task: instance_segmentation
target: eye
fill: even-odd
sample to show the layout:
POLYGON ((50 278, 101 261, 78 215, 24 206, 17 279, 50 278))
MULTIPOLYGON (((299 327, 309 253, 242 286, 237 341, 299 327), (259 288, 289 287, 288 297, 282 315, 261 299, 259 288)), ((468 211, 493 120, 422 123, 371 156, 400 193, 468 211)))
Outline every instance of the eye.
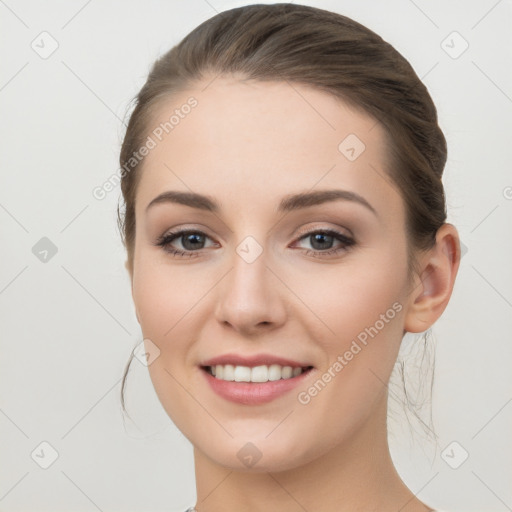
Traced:
POLYGON ((159 237, 155 245, 162 247, 167 252, 175 256, 185 256, 192 257, 197 256, 196 252, 201 249, 205 248, 206 239, 211 239, 204 233, 201 230, 178 230, 173 232, 169 232, 159 237), (183 249, 173 247, 172 243, 176 240, 182 245, 183 249))
MULTIPOLYGON (((200 255, 199 251, 205 248, 206 240, 212 240, 203 231, 187 229, 167 233, 158 238, 154 245, 161 247, 167 252, 176 257, 194 257, 200 255), (178 242, 182 248, 177 248, 172 244, 178 242)), ((355 240, 335 230, 329 229, 319 229, 303 234, 297 241, 307 240, 311 243, 313 250, 307 249, 304 253, 317 257, 324 257, 340 253, 348 250, 355 244, 355 240), (337 247, 332 245, 337 241, 337 247)), ((209 246, 219 246, 216 242, 209 246)))
POLYGON ((307 249, 305 254, 320 257, 328 256, 349 250, 355 244, 355 240, 335 230, 329 229, 318 229, 320 230, 311 231, 300 237, 298 241, 304 240, 309 242, 313 248, 313 250, 307 249), (338 240, 338 245, 333 247, 333 244, 338 240))

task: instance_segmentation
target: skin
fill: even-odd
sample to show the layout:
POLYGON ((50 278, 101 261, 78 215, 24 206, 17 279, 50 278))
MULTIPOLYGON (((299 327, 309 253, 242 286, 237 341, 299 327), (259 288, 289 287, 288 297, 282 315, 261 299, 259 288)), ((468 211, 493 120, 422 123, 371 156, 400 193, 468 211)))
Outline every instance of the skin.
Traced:
POLYGON ((208 78, 161 104, 149 125, 155 128, 193 95, 199 103, 144 159, 143 172, 136 196, 136 240, 132 267, 127 263, 137 317, 144 336, 161 351, 148 368, 157 394, 167 414, 194 446, 198 511, 310 511, 335 512, 371 510, 413 512, 430 510, 402 482, 390 457, 386 431, 387 385, 404 332, 423 332, 438 319, 449 302, 460 260, 459 238, 455 227, 447 223, 438 230, 436 247, 419 255, 420 272, 408 281, 404 202, 385 173, 386 144, 382 127, 369 116, 314 88, 278 82, 241 81, 235 77, 208 78), (305 361, 316 367, 304 384, 269 403, 256 406, 234 404, 212 392, 197 364, 205 359, 229 352, 243 354, 270 353, 305 361), (298 402, 297 393, 308 389, 346 351, 363 328, 371 326, 397 302, 403 307, 307 405, 298 402), (344 188, 362 195, 378 214, 353 201, 335 201, 277 214, 278 201, 291 193, 344 188), (203 193, 220 202, 220 212, 214 213, 176 203, 162 203, 145 210, 153 198, 167 190, 203 193), (154 243, 172 228, 195 229, 206 234, 204 245, 192 250, 180 236, 171 243, 174 248, 198 253, 191 257, 174 257, 154 243), (309 234, 323 229, 334 229, 356 240, 355 246, 324 257, 321 253, 344 245, 336 238, 318 246, 309 234), (367 147, 355 161, 349 161, 337 148, 348 134, 355 134, 367 147), (252 236, 264 251, 250 264, 235 251, 246 236, 252 236), (236 455, 250 441, 262 453, 259 461, 249 468, 236 455))

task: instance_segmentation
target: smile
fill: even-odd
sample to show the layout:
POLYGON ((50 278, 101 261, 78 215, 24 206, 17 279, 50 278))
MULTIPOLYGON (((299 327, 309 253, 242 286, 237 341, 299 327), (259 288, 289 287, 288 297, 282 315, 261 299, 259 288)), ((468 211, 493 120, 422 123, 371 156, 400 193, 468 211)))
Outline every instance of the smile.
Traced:
POLYGON ((277 381, 281 379, 291 379, 298 376, 312 368, 311 366, 305 367, 282 366, 277 364, 256 366, 254 367, 234 365, 229 364, 223 365, 218 364, 213 366, 206 366, 202 367, 206 371, 217 379, 226 381, 237 382, 244 382, 263 383, 271 381, 277 381))
POLYGON ((291 390, 305 382, 316 369, 312 366, 306 367, 297 367, 274 365, 267 366, 265 365, 254 367, 227 365, 201 366, 201 372, 204 376, 211 390, 220 397, 228 401, 244 405, 259 405, 267 403, 287 394, 291 390))

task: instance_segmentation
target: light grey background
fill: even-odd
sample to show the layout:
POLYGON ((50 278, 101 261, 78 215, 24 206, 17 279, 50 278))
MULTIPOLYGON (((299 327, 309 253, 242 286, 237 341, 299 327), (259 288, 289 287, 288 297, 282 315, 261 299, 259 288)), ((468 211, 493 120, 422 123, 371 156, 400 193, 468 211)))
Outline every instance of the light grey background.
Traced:
MULTIPOLYGON (((100 201, 91 192, 115 174, 128 103, 142 85, 153 60, 214 13, 247 3, 216 0, 164 1, 72 1, 0 0, 0 132, 1 150, 0 227, 1 231, 0 302, 1 313, 0 404, 1 459, 0 470, 0 511, 182 511, 196 501, 191 445, 166 416, 154 392, 146 368, 134 359, 127 386, 127 402, 133 421, 121 415, 119 396, 122 373, 131 349, 142 340, 134 312, 115 212, 121 189, 117 187, 100 201), (45 236, 58 248, 44 263, 36 255, 45 236), (46 470, 39 466, 50 461, 52 451, 47 442, 59 455, 46 470), (57 51, 46 56, 56 40, 57 51)), ((405 482, 425 503, 452 511, 512 511, 512 373, 510 369, 512 357, 512 175, 511 170, 512 98, 512 4, 505 0, 461 2, 407 0, 383 1, 308 1, 303 2, 350 16, 382 35, 409 60, 432 94, 450 150, 444 178, 448 199, 449 221, 456 225, 466 248, 450 305, 433 329, 437 343, 433 408, 439 447, 422 440, 421 430, 409 437, 404 414, 391 424, 391 453, 405 482), (456 469, 451 468, 461 462, 466 451, 470 456, 456 469), (470 46, 460 56, 465 40, 470 46)))

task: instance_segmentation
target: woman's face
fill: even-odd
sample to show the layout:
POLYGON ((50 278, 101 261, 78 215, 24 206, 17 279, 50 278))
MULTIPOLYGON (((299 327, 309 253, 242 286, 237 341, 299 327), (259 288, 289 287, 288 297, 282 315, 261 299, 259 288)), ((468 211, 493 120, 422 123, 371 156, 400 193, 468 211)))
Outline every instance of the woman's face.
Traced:
POLYGON ((384 431, 386 387, 404 331, 406 310, 412 299, 407 278, 407 256, 404 203, 387 176, 385 167, 386 149, 383 130, 374 120, 327 94, 308 87, 280 82, 243 82, 223 77, 205 81, 161 105, 149 128, 150 141, 136 198, 136 239, 132 280, 134 302, 150 359, 149 372, 157 394, 168 415, 189 440, 211 460, 226 467, 249 469, 259 456, 255 469, 273 471, 296 467, 318 457, 363 431, 384 431), (265 354, 314 368, 296 379, 290 389, 259 403, 255 397, 276 384, 228 383, 228 391, 248 388, 249 404, 218 394, 209 383, 214 378, 201 367, 207 360, 227 354, 250 357, 265 354), (180 202, 161 200, 147 206, 158 196, 169 191, 205 195, 217 207, 213 212, 206 201, 180 202), (173 238, 165 248, 156 244, 162 236, 181 230, 195 232, 173 238), (317 195, 328 191, 345 191, 337 197, 317 195), (192 95, 198 103, 190 108, 184 106, 192 95), (298 194, 315 194, 309 199, 291 199, 298 194))

